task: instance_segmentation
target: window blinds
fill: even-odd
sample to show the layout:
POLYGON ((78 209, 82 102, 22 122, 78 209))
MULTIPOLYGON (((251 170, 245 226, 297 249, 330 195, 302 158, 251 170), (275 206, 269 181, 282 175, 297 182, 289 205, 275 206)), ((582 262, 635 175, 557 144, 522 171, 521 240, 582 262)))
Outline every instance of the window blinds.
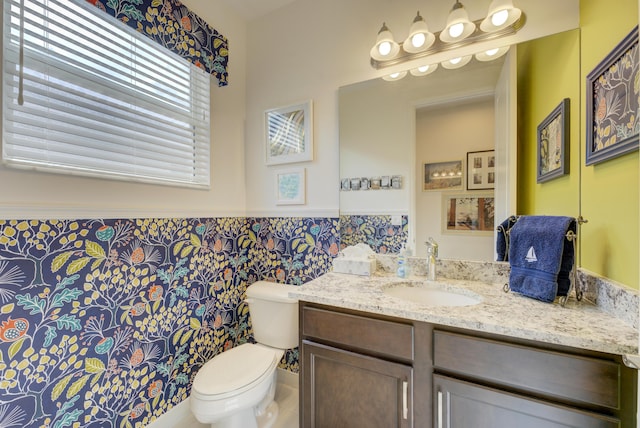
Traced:
POLYGON ((4 0, 3 109, 3 160, 9 164, 53 171, 195 187, 209 187, 210 139, 209 106, 211 76, 90 5, 84 0, 4 0))

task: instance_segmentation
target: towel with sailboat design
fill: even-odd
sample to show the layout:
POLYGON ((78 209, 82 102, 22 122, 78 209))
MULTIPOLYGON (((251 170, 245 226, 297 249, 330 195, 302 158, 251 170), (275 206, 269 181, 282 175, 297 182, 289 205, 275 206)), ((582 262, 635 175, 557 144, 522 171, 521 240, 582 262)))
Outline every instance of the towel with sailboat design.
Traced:
POLYGON ((511 268, 509 282, 509 288, 514 292, 546 302, 553 302, 556 297, 568 295, 571 285, 571 273, 575 259, 573 241, 566 238, 569 231, 576 232, 576 218, 561 216, 520 216, 510 231, 509 260, 511 268))

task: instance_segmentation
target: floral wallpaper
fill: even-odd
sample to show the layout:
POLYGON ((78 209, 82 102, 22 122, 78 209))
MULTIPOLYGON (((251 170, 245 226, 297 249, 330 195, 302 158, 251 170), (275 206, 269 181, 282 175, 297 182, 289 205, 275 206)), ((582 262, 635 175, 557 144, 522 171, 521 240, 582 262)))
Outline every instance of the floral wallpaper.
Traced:
POLYGON ((401 225, 397 226, 392 224, 392 220, 390 215, 342 215, 340 218, 340 227, 341 249, 359 243, 366 243, 377 253, 383 254, 388 253, 398 253, 402 245, 406 243, 408 238, 408 216, 404 215, 402 217, 401 225))
POLYGON ((130 27, 145 35, 163 46, 213 75, 218 79, 220 87, 228 84, 228 40, 205 21, 190 10, 178 0, 86 0, 108 14, 117 18, 130 27))
MULTIPOLYGON (((276 218, 270 219, 252 218, 178 219, 0 220, 0 427, 143 427, 188 396, 194 376, 203 364, 218 353, 252 339, 248 308, 242 300, 247 286, 260 278, 300 284, 326 272, 339 246, 338 219, 276 218)), ((289 350, 280 366, 297 371, 297 350, 289 350)))

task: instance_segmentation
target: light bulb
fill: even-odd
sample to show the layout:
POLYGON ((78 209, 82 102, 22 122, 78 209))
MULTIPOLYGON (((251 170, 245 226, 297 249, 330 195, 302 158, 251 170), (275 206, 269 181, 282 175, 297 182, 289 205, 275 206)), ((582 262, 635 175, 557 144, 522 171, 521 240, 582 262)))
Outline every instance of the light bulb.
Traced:
POLYGON ((426 72, 427 71, 428 71, 430 66, 429 65, 426 65, 418 67, 418 71, 422 73, 426 72))
POLYGON ((424 33, 418 33, 414 35, 413 35, 411 39, 411 43, 415 48, 419 48, 423 46, 426 40, 426 37, 424 33))
POLYGON ((391 46, 390 42, 385 41, 381 43, 380 43, 378 47, 378 50, 381 56, 387 56, 391 51, 391 46))
POLYGON ((488 50, 485 52, 487 56, 494 56, 497 52, 498 54, 499 48, 496 48, 488 50))
POLYGON ((450 60, 450 63, 455 65, 459 63, 461 61, 462 57, 456 57, 458 58, 454 58, 450 60))
POLYGON ((464 29, 464 24, 460 23, 456 23, 449 27, 449 31, 448 29, 449 34, 452 38, 456 38, 458 37, 463 33, 464 29))
POLYGON ((491 18, 491 21, 494 26, 498 27, 502 25, 507 21, 509 13, 507 9, 503 9, 493 14, 491 18))

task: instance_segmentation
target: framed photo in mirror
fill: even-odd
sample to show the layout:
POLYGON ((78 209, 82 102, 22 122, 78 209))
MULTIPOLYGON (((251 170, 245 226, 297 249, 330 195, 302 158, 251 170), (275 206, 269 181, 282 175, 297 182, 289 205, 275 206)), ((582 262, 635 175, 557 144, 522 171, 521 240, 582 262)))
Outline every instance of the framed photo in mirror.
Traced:
POLYGON ((444 193, 442 196, 442 232, 447 233, 460 234, 481 235, 485 236, 494 234, 495 201, 492 193, 485 192, 475 193, 454 194, 444 193))
POLYGON ((486 151, 467 152, 467 190, 487 190, 495 188, 495 150, 484 150, 486 151))
POLYGON ((284 107, 276 108, 265 111, 265 144, 266 164, 271 165, 300 162, 313 160, 313 152, 312 101, 284 107))
POLYGON ((538 125, 537 132, 537 183, 542 183, 569 173, 569 114, 570 100, 566 98, 538 125))
POLYGON ((461 160, 455 160, 457 161, 452 161, 432 163, 423 163, 423 191, 461 189, 463 181, 462 180, 463 173, 461 160))

